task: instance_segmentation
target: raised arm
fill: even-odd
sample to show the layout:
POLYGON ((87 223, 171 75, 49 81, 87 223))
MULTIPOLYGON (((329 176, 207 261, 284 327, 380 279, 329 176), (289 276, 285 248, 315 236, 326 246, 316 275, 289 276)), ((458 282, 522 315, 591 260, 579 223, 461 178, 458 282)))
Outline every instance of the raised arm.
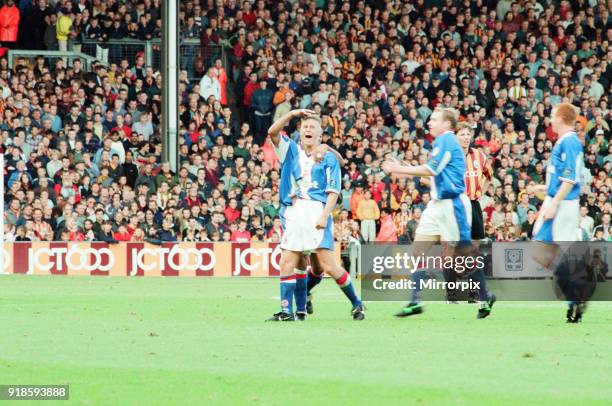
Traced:
POLYGON ((413 166, 401 163, 395 159, 387 159, 381 166, 383 170, 388 174, 413 176, 428 177, 434 175, 433 171, 425 165, 413 166))
POLYGON ((294 117, 313 115, 316 114, 314 111, 307 109, 296 109, 298 110, 293 110, 284 115, 274 122, 268 130, 268 134, 273 144, 278 148, 280 141, 280 133, 289 123, 294 117))

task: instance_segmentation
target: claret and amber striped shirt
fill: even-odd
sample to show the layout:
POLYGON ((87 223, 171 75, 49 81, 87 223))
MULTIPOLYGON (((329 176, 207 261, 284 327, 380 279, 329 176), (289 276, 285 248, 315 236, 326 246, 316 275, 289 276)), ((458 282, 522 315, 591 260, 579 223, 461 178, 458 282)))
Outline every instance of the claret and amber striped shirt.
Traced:
POLYGON ((479 149, 470 148, 466 156, 466 172, 465 176, 466 194, 470 200, 477 200, 483 195, 483 185, 485 180, 492 180, 492 169, 490 164, 487 159, 486 155, 479 149))

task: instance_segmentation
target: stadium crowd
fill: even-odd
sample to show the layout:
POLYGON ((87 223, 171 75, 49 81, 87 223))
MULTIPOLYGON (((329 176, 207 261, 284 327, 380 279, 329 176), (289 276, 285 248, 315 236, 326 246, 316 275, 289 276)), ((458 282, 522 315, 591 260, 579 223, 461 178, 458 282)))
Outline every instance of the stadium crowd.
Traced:
MULTIPOLYGON (((527 185, 545 182, 546 163, 558 134, 552 132, 549 117, 553 106, 567 100, 580 110, 578 133, 586 141, 580 226, 585 239, 611 241, 612 144, 611 141, 612 18, 606 1, 477 1, 418 0, 413 4, 404 1, 181 1, 182 37, 199 37, 204 48, 212 44, 224 45, 231 66, 225 66, 220 59, 206 67, 202 80, 191 81, 181 72, 180 169, 175 173, 160 159, 161 74, 145 64, 143 54, 106 66, 99 62, 87 73, 80 60, 68 67, 61 59, 15 60, 12 70, 6 58, 0 59, 0 140, 5 151, 5 238, 10 241, 278 241, 281 234, 278 193, 279 163, 265 133, 272 121, 293 108, 311 108, 323 116, 323 141, 345 156, 342 201, 335 211, 336 238, 345 248, 352 242, 412 240, 423 209, 430 199, 428 188, 418 179, 388 179, 379 167, 386 153, 413 164, 424 163, 432 146, 426 123, 433 109, 440 106, 456 108, 475 131, 475 147, 481 148, 491 160, 494 175, 482 198, 487 238, 492 241, 529 240, 541 200, 527 192, 527 185)), ((0 42, 3 47, 61 48, 65 33, 62 23, 77 44, 79 36, 159 37, 160 0, 126 1, 49 0, 10 2, 0 9, 0 42), (55 23, 55 40, 46 30, 21 33, 18 39, 1 24, 17 7, 23 24, 51 30, 55 23), (23 21, 44 21, 46 25, 32 25, 23 21)), ((295 123, 288 133, 296 138, 295 123)))

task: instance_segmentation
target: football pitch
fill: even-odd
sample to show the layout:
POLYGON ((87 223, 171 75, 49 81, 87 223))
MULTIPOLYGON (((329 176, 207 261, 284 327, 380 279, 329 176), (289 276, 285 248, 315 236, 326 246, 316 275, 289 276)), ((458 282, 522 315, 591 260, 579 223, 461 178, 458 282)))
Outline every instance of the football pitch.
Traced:
POLYGON ((0 384, 70 384, 70 403, 83 404, 325 404, 510 405, 525 404, 544 405, 610 404, 612 400, 612 303, 600 302, 590 305, 582 324, 569 325, 564 322, 564 306, 558 302, 497 302, 491 318, 476 320, 477 305, 428 303, 422 316, 399 320, 392 316, 401 303, 369 302, 365 321, 357 322, 350 319, 350 307, 334 283, 327 279, 315 289, 315 314, 303 323, 267 323, 263 321, 278 309, 278 281, 274 279, 224 278, 149 278, 41 277, 13 275, 0 277, 0 384))

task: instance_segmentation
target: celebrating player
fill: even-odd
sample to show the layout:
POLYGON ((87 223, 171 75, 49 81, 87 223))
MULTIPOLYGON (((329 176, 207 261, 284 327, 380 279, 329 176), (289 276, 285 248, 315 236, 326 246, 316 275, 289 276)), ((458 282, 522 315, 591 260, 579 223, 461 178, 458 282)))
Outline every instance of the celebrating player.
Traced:
POLYGON ((334 278, 352 304, 352 315, 354 319, 361 320, 365 317, 364 308, 356 294, 348 273, 337 265, 333 257, 334 242, 331 212, 337 201, 340 184, 340 167, 337 159, 333 153, 326 153, 318 164, 315 159, 315 150, 319 145, 322 132, 320 119, 310 110, 301 109, 289 112, 274 123, 268 132, 275 147, 284 172, 289 169, 291 189, 283 188, 284 193, 289 192, 288 196, 281 196, 282 201, 290 198, 291 203, 284 212, 285 228, 281 242, 282 251, 280 269, 281 311, 273 315, 270 320, 281 321, 294 321, 292 302, 296 285, 296 276, 294 272, 304 252, 316 251, 316 256, 320 269, 334 278), (300 137, 301 145, 298 145, 286 135, 279 133, 291 119, 299 116, 303 117, 300 128, 300 137))
MULTIPOLYGON (((563 256, 558 254, 557 242, 571 242, 577 240, 579 221, 580 174, 584 165, 583 156, 583 146, 575 130, 577 115, 576 108, 568 103, 560 103, 553 108, 551 115, 551 123, 553 131, 559 135, 547 164, 546 185, 533 186, 531 192, 538 194, 545 194, 545 198, 534 227, 534 239, 540 243, 534 251, 534 259, 543 266, 556 273, 563 260, 563 256)), ((586 301, 568 298, 567 321, 573 323, 579 322, 586 307, 586 301)))
MULTIPOLYGON (((405 165, 393 159, 388 159, 383 163, 382 168, 385 172, 391 174, 426 177, 434 176, 431 188, 431 200, 424 211, 416 231, 412 253, 413 257, 426 256, 430 251, 434 244, 442 239, 450 245, 459 243, 471 245, 471 219, 469 201, 465 193, 464 175, 466 170, 464 154, 453 130, 457 124, 457 113, 455 109, 437 108, 431 115, 428 123, 430 132, 435 138, 431 157, 426 164, 418 166, 405 165)), ((410 302, 395 315, 399 317, 404 317, 422 313, 423 308, 420 302, 420 291, 418 283, 410 302)), ((424 274, 424 270, 413 270, 413 278, 419 283, 424 274)), ((449 254, 452 255, 459 251, 449 247, 449 254)))
MULTIPOLYGON (((474 133, 472 127, 467 123, 459 123, 456 130, 458 139, 465 154, 466 162, 466 169, 465 177, 466 193, 471 203, 471 235, 474 255, 478 254, 480 240, 484 239, 485 235, 483 215, 479 200, 482 195, 482 191, 486 189, 493 174, 492 169, 485 154, 481 150, 470 147, 474 133)), ((482 267, 478 267, 470 273, 470 278, 479 282, 478 296, 480 305, 477 318, 484 318, 490 315, 492 306, 495 301, 495 296, 491 294, 487 291, 484 271, 482 267)))
MULTIPOLYGON (((321 282, 323 276, 323 272, 318 264, 316 257, 302 253, 301 257, 294 271, 296 278, 296 285, 294 294, 296 307, 295 317, 301 321, 305 320, 307 314, 313 314, 313 308, 310 294, 313 288, 321 282), (310 271, 307 275, 307 268, 310 263, 310 271)), ((282 164, 279 188, 280 202, 281 206, 279 215, 283 229, 286 229, 286 224, 285 213, 287 209, 292 203, 292 198, 291 193, 292 187, 297 181, 295 170, 294 164, 299 154, 297 143, 288 150, 282 164)), ((344 160, 337 151, 324 144, 319 144, 314 151, 314 156, 315 162, 320 163, 327 152, 331 152, 339 162, 340 166, 344 166, 344 160)), ((315 113, 309 110, 310 115, 315 113)))

